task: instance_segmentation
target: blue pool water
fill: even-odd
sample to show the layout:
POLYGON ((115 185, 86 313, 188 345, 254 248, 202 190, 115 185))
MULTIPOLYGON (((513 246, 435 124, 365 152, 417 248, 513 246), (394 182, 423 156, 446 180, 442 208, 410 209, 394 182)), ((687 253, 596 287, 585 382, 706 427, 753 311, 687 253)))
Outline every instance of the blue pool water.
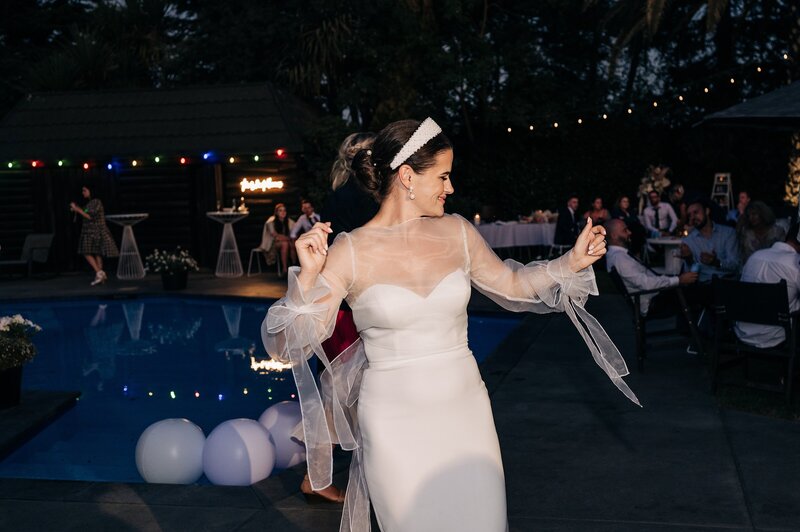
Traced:
MULTIPOLYGON (((139 435, 150 423, 170 417, 188 418, 208 433, 223 420, 242 417, 257 419, 269 405, 296 397, 291 370, 276 370, 262 367, 268 359, 260 340, 260 325, 271 301, 246 299, 139 298, 124 300, 94 300, 31 302, 0 304, 0 316, 20 313, 42 326, 43 331, 34 339, 40 354, 24 368, 24 389, 77 390, 83 394, 76 406, 0 463, 0 477, 8 477, 142 482, 135 465, 134 452, 139 435)), ((470 316, 468 342, 480 363, 520 321, 515 317, 470 316)))

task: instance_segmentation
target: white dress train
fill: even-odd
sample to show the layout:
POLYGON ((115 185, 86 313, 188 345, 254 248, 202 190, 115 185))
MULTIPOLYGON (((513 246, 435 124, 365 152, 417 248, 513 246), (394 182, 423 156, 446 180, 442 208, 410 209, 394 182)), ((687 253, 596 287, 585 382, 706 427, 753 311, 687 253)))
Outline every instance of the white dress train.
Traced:
POLYGON ((471 284, 509 310, 543 312, 566 311, 584 337, 596 361, 623 393, 636 403, 635 396, 620 378, 628 373, 624 361, 599 324, 582 308, 589 294, 597 294, 592 268, 573 274, 566 269, 566 257, 524 266, 513 261, 501 262, 469 223, 459 216, 420 218, 386 228, 364 227, 337 238, 315 287, 304 294, 296 280, 297 270, 291 271, 287 296, 272 306, 262 326, 262 337, 269 355, 292 364, 303 412, 303 428, 312 485, 317 490, 331 483, 331 441, 354 451, 341 527, 342 532, 368 532, 370 499, 383 532, 437 532, 450 529, 465 532, 504 532, 507 528, 505 489, 502 461, 488 395, 467 342, 467 308, 471 284), (339 303, 346 297, 361 339, 330 364, 323 355, 319 358, 327 367, 319 394, 306 361, 313 353, 324 353, 319 343, 331 335, 339 303))

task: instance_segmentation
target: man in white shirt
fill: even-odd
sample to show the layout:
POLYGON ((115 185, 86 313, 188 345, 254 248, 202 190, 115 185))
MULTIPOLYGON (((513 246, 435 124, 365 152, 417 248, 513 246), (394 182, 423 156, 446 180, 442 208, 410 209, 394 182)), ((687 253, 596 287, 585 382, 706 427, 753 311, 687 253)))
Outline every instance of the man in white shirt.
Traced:
MULTIPOLYGON (((648 268, 628 253, 631 232, 623 220, 613 219, 605 223, 608 245, 606 256, 607 271, 615 269, 622 279, 625 286, 629 292, 666 288, 682 285, 688 285, 697 282, 698 274, 693 272, 686 272, 676 276, 659 275, 648 268)), ((647 294, 640 297, 640 310, 643 315, 650 313, 660 315, 674 314, 679 310, 677 298, 674 291, 670 290, 662 293, 647 294)))
POLYGON ((314 224, 320 221, 319 215, 315 213, 313 203, 309 200, 302 200, 301 205, 301 209, 303 213, 298 219, 294 225, 290 233, 290 239, 295 240, 301 235, 313 228, 314 224))
POLYGON ((645 208, 643 213, 645 227, 652 236, 667 236, 674 232, 678 223, 678 218, 672 206, 668 203, 662 203, 660 194, 656 191, 650 191, 649 196, 650 205, 645 208))
MULTIPOLYGON (((787 285, 790 312, 800 311, 800 253, 800 243, 798 243, 797 231, 799 226, 796 222, 788 233, 784 242, 776 242, 769 248, 759 250, 752 254, 745 264, 742 273, 741 280, 746 282, 763 283, 776 283, 785 278, 787 285)), ((743 342, 756 347, 763 348, 774 347, 786 340, 784 328, 777 326, 771 326, 742 322, 737 322, 734 328, 737 337, 743 342)))

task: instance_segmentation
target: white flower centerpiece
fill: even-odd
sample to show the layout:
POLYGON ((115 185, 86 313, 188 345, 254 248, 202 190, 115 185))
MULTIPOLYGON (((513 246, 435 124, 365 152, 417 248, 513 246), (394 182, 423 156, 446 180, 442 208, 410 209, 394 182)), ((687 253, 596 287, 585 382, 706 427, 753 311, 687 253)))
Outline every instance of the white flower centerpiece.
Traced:
POLYGON ((0 408, 19 405, 21 390, 22 368, 25 363, 31 361, 37 354, 36 348, 32 341, 32 337, 41 330, 41 327, 17 313, 17 315, 0 317, 0 408))
POLYGON ((639 213, 641 214, 648 203, 648 196, 651 191, 655 191, 662 195, 670 185, 670 181, 667 176, 671 168, 662 165, 656 166, 651 165, 646 169, 645 174, 641 181, 638 192, 639 194, 639 213))
POLYGON ((161 274, 163 284, 165 289, 170 290, 181 289, 186 287, 188 272, 200 270, 196 261, 187 250, 183 249, 179 246, 173 251, 169 251, 156 249, 149 255, 145 259, 147 271, 161 274))

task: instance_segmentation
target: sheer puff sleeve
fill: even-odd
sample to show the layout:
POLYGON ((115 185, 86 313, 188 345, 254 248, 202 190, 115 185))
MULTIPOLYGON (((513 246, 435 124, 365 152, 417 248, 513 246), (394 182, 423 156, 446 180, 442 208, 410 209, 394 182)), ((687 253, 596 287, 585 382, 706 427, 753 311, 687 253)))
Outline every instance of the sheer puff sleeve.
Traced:
POLYGON ((599 323, 584 307, 589 296, 598 294, 593 268, 586 268, 576 273, 572 272, 568 266, 569 254, 564 255, 552 261, 536 261, 525 265, 510 259, 502 262, 491 249, 477 230, 461 217, 461 225, 465 246, 467 269, 474 287, 505 309, 517 312, 525 311, 538 313, 565 312, 585 341, 595 361, 623 394, 636 404, 641 406, 635 395, 621 378, 629 374, 625 361, 616 346, 599 323))
POLYGON ((351 346, 330 363, 324 353, 321 343, 332 334, 338 309, 352 282, 353 263, 352 248, 347 234, 341 234, 329 249, 325 265, 312 288, 304 290, 298 281, 299 267, 289 268, 287 295, 271 306, 261 327, 262 341, 271 358, 290 364, 297 387, 302 413, 302 434, 296 429, 295 434, 305 442, 310 482, 314 490, 321 490, 332 483, 332 444, 337 443, 347 450, 354 450, 359 446, 355 416, 355 393, 365 359, 360 340, 351 346), (308 359, 314 354, 319 354, 318 359, 327 368, 320 378, 322 391, 318 390, 308 359))

